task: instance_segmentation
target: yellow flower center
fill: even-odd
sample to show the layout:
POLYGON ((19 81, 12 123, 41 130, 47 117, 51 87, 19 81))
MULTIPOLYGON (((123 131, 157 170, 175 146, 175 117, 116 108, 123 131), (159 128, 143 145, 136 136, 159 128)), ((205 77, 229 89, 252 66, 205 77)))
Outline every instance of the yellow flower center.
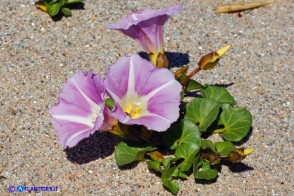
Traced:
POLYGON ((129 103, 125 110, 125 111, 130 117, 134 119, 138 118, 142 116, 143 105, 140 101, 136 101, 132 103, 129 103))
POLYGON ((155 65, 156 67, 163 68, 167 68, 169 63, 169 62, 163 50, 161 52, 155 53, 150 53, 149 56, 150 59, 154 66, 155 65))
POLYGON ((125 97, 122 102, 122 107, 123 111, 127 113, 132 119, 135 119, 140 117, 143 116, 145 111, 146 111, 146 107, 147 105, 141 97, 137 96, 134 96, 130 97, 125 97))

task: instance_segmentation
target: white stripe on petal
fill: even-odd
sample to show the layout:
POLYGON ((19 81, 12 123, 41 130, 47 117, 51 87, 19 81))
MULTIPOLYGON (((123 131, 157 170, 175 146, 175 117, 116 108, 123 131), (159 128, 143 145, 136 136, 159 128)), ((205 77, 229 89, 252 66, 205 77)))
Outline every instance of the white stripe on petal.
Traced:
POLYGON ((134 62, 134 56, 135 55, 131 56, 130 60, 129 73, 128 84, 127 95, 133 94, 137 94, 135 92, 135 77, 134 62))
POLYGON ((163 117, 163 116, 158 115, 154 113, 149 113, 151 112, 147 113, 143 116, 146 117, 146 116, 149 117, 147 116, 153 117, 157 117, 169 122, 169 123, 173 121, 168 120, 168 119, 163 117))
POLYGON ((69 146, 69 143, 75 138, 81 134, 89 130, 90 129, 92 128, 90 128, 88 129, 82 130, 75 133, 76 134, 71 135, 71 137, 67 139, 66 144, 65 146, 69 146))
POLYGON ((93 101, 92 100, 92 99, 87 96, 79 87, 73 79, 72 80, 73 84, 75 85, 78 90, 85 100, 89 103, 92 110, 92 113, 94 113, 98 114, 99 110, 100 112, 101 107, 102 106, 97 104, 93 101))
POLYGON ((164 84, 153 90, 146 95, 144 97, 144 101, 147 102, 148 102, 150 98, 151 98, 160 91, 164 88, 171 84, 175 82, 176 81, 172 80, 164 84))
POLYGON ((122 123, 127 123, 133 118, 128 117, 130 116, 125 116, 124 121, 123 119, 122 123))
POLYGON ((92 128, 94 125, 90 118, 76 116, 66 115, 55 115, 53 114, 51 115, 54 119, 55 118, 59 120, 64 120, 76 123, 83 124, 89 126, 89 128, 92 128))

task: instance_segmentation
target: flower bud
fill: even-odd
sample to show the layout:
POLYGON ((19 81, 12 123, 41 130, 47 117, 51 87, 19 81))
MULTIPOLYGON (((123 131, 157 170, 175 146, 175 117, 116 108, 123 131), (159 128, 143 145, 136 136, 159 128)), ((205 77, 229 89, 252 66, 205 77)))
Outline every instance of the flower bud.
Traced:
POLYGON ((201 68, 203 70, 209 70, 214 68, 220 59, 231 47, 231 45, 227 45, 219 50, 218 51, 207 54, 201 58, 198 64, 201 68))

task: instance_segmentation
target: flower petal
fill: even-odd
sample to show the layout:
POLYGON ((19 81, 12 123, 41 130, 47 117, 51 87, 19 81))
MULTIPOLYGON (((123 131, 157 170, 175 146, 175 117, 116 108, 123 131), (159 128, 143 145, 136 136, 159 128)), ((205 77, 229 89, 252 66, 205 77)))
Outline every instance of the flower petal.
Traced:
POLYGON ((109 68, 107 74, 106 78, 104 82, 107 87, 108 85, 108 91, 110 95, 111 95, 115 102, 119 102, 125 95, 128 91, 140 91, 144 86, 147 81, 146 81, 154 70, 156 68, 148 61, 143 59, 138 55, 132 55, 132 65, 130 57, 122 57, 118 59, 116 63, 109 68), (144 66, 146 63, 152 66, 144 66), (134 89, 135 86, 135 90, 134 89))
POLYGON ((159 69, 155 67, 148 61, 141 58, 139 55, 135 54, 130 57, 122 57, 113 65, 109 68, 104 82, 105 84, 106 91, 115 102, 115 107, 112 112, 114 117, 118 118, 121 123, 130 125, 134 124, 143 125, 150 129, 157 131, 165 131, 172 123, 178 119, 179 115, 180 94, 182 87, 175 79, 173 74, 168 69, 159 69))
POLYGON ((174 14, 178 13, 182 11, 182 6, 180 5, 176 5, 165 9, 152 10, 148 8, 143 10, 137 11, 138 12, 128 14, 127 17, 124 18, 120 20, 116 23, 107 25, 107 28, 114 30, 118 30, 123 29, 127 30, 130 26, 139 24, 141 22, 147 20, 151 18, 156 18, 154 17, 165 15, 170 16, 174 14))
POLYGON ((120 20, 115 24, 111 24, 107 25, 107 29, 118 30, 140 43, 140 44, 147 53, 151 53, 155 54, 159 53, 163 53, 164 46, 163 39, 163 27, 164 23, 168 20, 171 15, 178 13, 182 10, 182 6, 176 5, 165 9, 161 9, 155 10, 147 9, 141 10, 137 12, 129 14, 124 18, 120 20))
POLYGON ((51 123, 56 130, 59 138, 60 142, 64 148, 69 147, 73 147, 80 141, 96 131, 103 123, 104 100, 103 96, 105 91, 102 80, 96 75, 91 71, 85 74, 80 71, 69 78, 67 82, 64 86, 60 94, 58 103, 50 108, 49 112, 52 117, 51 123))
POLYGON ((112 116, 111 112, 109 108, 105 106, 104 109, 103 113, 104 117, 104 121, 100 128, 99 127, 99 131, 107 131, 112 130, 113 127, 118 124, 118 120, 112 116))

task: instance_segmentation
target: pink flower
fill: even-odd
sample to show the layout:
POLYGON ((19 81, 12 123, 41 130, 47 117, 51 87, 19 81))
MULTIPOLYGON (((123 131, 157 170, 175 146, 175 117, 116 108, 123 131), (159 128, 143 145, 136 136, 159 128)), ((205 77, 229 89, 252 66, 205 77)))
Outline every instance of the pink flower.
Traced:
POLYGON ((106 91, 116 104, 111 114, 118 119, 123 124, 131 125, 136 124, 145 126, 149 129, 156 131, 164 131, 168 129, 172 123, 178 119, 179 115, 180 94, 182 87, 175 79, 173 74, 169 70, 156 68, 150 62, 142 59, 139 55, 135 54, 130 57, 122 57, 113 65, 109 68, 104 82, 106 91))
POLYGON ((168 67, 168 61, 164 53, 164 44, 163 33, 164 29, 163 27, 165 23, 171 15, 178 13, 182 10, 182 6, 177 5, 164 9, 153 10, 149 9, 145 9, 134 13, 128 14, 128 16, 120 20, 115 24, 110 24, 106 27, 113 30, 118 30, 126 35, 131 37, 141 44, 144 50, 148 53, 152 63, 158 67, 168 67))
MULTIPOLYGON (((67 82, 64 86, 60 94, 58 103, 50 108, 49 112, 52 117, 51 123, 56 130, 61 144, 64 148, 68 147, 72 147, 76 145, 81 140, 88 137, 101 127, 103 125, 104 130, 108 129, 107 122, 104 122, 105 113, 110 110, 106 107, 105 108, 104 99, 105 89, 103 85, 103 81, 96 75, 91 71, 90 71, 85 74, 80 71, 69 78, 67 82)), ((108 117, 108 120, 114 120, 111 117, 108 117)))

